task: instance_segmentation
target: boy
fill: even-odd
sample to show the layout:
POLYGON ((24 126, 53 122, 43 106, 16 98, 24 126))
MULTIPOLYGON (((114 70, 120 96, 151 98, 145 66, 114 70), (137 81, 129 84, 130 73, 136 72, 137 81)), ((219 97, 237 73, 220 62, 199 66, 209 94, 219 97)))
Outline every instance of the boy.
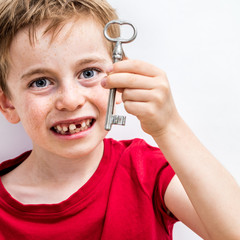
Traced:
MULTIPOLYGON (((113 65, 111 60, 112 46, 103 38, 103 28, 108 21, 118 18, 113 9, 103 0, 75 0, 71 1, 59 0, 0 0, 0 59, 1 77, 0 110, 11 124, 21 121, 33 144, 33 150, 25 153, 15 159, 1 163, 0 206, 0 239, 172 239, 173 224, 179 219, 204 239, 240 239, 239 225, 240 193, 238 185, 226 171, 199 142, 180 117, 175 107, 165 73, 156 67, 144 62, 135 60, 125 60, 113 65), (118 88, 122 94, 117 96, 117 104, 122 100, 127 111, 138 117, 144 131, 152 136, 163 153, 159 149, 151 147, 139 139, 118 142, 111 139, 105 139, 106 133, 104 126, 109 88, 118 88)), ((118 34, 118 29, 114 28, 111 34, 118 34)))

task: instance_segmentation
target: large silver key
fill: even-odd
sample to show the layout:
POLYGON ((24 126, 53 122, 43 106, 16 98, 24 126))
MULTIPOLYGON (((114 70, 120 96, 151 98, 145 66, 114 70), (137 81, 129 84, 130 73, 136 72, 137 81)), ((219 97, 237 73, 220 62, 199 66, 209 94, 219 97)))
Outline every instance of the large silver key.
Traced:
MULTIPOLYGON (((137 32, 135 26, 131 23, 119 20, 113 20, 106 24, 105 28, 104 29, 104 36, 110 41, 115 42, 115 47, 113 51, 113 63, 117 62, 122 60, 123 56, 122 42, 123 43, 128 43, 132 41, 136 38, 137 34, 137 32), (112 24, 127 25, 131 26, 133 30, 133 36, 127 39, 119 37, 115 38, 111 38, 107 33, 108 27, 112 24)), ((115 88, 112 89, 110 89, 107 112, 105 125, 105 129, 109 131, 111 128, 112 124, 119 125, 125 125, 126 120, 126 116, 113 115, 115 102, 116 90, 115 88)))

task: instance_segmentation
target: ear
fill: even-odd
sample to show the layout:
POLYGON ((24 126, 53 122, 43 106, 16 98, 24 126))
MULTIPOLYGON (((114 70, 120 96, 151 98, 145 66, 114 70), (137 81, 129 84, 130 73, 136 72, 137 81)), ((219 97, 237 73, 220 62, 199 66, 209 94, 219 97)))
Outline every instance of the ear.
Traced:
POLYGON ((7 120, 11 123, 15 124, 19 122, 20 120, 20 119, 18 115, 14 106, 13 106, 11 101, 9 97, 8 98, 4 92, 3 92, 1 88, 0 89, 0 110, 7 120))

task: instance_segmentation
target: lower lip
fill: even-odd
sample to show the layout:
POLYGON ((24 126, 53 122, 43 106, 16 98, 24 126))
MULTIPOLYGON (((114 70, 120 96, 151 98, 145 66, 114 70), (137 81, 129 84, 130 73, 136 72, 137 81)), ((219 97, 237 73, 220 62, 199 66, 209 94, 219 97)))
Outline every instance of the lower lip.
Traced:
POLYGON ((60 139, 65 140, 74 140, 83 138, 87 136, 92 131, 95 124, 94 122, 93 125, 89 128, 85 130, 78 133, 73 134, 69 135, 65 135, 59 134, 51 130, 52 133, 60 139))

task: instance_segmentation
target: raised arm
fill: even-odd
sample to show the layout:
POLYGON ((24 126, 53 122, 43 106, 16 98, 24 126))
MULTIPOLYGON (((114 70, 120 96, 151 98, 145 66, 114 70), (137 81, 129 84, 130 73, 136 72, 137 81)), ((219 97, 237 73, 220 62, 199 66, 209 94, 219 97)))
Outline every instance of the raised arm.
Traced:
POLYGON ((200 142, 181 118, 176 109, 171 93, 168 81, 165 73, 156 67, 145 62, 134 60, 126 60, 115 64, 110 70, 111 74, 102 83, 104 87, 121 89, 122 93, 122 98, 126 111, 134 115, 140 120, 142 129, 153 137, 155 141, 173 168, 180 181, 175 177, 169 185, 165 195, 165 201, 170 211, 202 237, 206 239, 221 240, 240 240, 240 188, 234 179, 200 142), (179 203, 181 203, 181 207, 179 211, 179 203))

